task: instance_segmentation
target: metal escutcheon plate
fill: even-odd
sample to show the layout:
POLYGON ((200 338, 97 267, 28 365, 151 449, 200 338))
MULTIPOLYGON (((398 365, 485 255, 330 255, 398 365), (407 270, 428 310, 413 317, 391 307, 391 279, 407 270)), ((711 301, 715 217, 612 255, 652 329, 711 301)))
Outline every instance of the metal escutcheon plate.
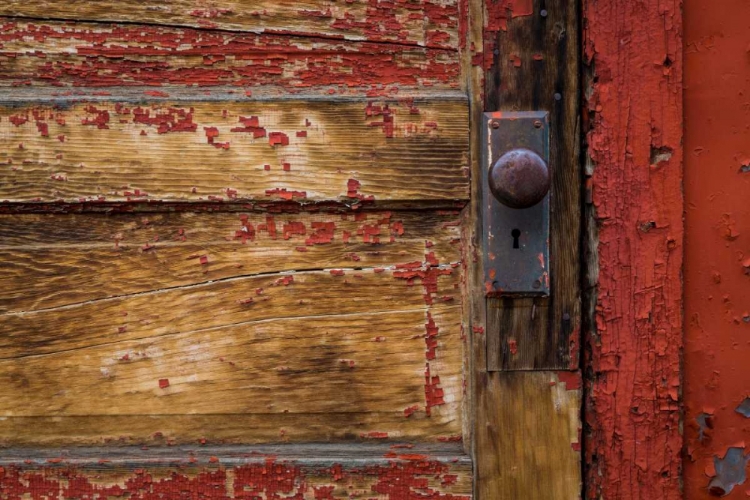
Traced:
POLYGON ((482 167, 482 194, 484 230, 483 239, 483 258, 486 296, 511 295, 549 295, 549 221, 550 197, 549 193, 537 204, 528 208, 511 208, 499 202, 490 190, 489 171, 498 159, 510 150, 522 148, 536 152, 547 164, 552 172, 555 166, 549 164, 549 129, 547 112, 496 112, 484 114, 482 127, 484 132, 482 167))

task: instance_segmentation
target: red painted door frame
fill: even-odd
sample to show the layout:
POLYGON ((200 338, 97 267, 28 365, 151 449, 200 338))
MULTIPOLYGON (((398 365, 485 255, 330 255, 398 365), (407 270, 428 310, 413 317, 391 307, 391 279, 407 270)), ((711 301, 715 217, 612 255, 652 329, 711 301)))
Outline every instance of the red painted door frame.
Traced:
POLYGON ((683 207, 682 184, 682 14, 680 2, 653 0, 583 0, 584 56, 588 68, 584 84, 584 113, 587 148, 587 216, 589 269, 584 284, 589 296, 584 348, 586 385, 585 420, 585 498, 681 499, 681 390, 683 207))

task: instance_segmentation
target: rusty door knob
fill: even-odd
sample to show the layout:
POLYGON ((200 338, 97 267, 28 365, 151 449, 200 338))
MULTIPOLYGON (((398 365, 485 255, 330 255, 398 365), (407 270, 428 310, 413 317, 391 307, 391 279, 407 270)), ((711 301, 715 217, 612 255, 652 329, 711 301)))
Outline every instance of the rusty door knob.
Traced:
POLYGON ((539 155, 528 149, 519 148, 509 151, 499 158, 489 171, 488 181, 491 192, 498 201, 511 208, 528 208, 535 205, 544 199, 550 187, 550 174, 546 163, 539 155))

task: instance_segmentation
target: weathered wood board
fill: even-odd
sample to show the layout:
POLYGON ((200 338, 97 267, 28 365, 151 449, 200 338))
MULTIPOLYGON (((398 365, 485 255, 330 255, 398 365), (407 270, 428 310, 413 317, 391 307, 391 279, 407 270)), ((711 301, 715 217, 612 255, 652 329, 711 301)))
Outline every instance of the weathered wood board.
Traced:
POLYGON ((153 449, 146 456, 142 450, 87 450, 56 454, 36 449, 37 460, 28 460, 30 450, 6 451, 0 464, 0 491, 9 498, 26 498, 32 500, 48 500, 52 498, 110 498, 153 499, 157 498, 212 499, 287 498, 332 500, 430 498, 445 500, 468 500, 472 498, 472 469, 470 461, 454 446, 427 447, 395 446, 311 446, 239 448, 212 447, 153 449))
POLYGON ((0 7, 0 15, 25 17, 37 19, 64 19, 78 21, 117 21, 164 25, 188 26, 238 31, 276 33, 357 40, 389 41, 399 44, 458 48, 461 19, 459 19, 459 0, 394 0, 386 2, 318 0, 214 0, 209 3, 201 0, 168 0, 159 2, 110 0, 6 0, 0 7))
POLYGON ((460 406, 463 399, 459 232, 457 212, 365 212, 353 214, 274 214, 202 213, 22 215, 0 215, 0 256, 13 263, 0 281, 4 290, 0 326, 0 379, 7 388, 0 396, 0 444, 11 445, 194 442, 207 436, 220 443, 370 439, 456 440, 461 434, 460 406))
MULTIPOLYGON (((461 258, 457 212, 377 212, 348 213, 205 213, 83 214, 34 214, 0 215, 0 259, 7 263, 1 278, 4 290, 0 297, 0 312, 19 312, 49 309, 58 314, 68 314, 60 307, 104 299, 121 298, 144 293, 165 293, 179 287, 191 286, 198 293, 196 286, 212 282, 216 290, 227 290, 233 279, 256 283, 252 290, 285 277, 274 273, 327 269, 317 275, 330 277, 330 270, 359 268, 380 271, 388 268, 405 274, 410 263, 446 266, 457 265, 461 258)), ((332 307, 340 297, 331 296, 324 306, 316 303, 309 306, 332 307)), ((347 271, 344 281, 353 282, 352 271, 347 271)), ((350 301, 340 301, 339 309, 345 310, 350 301)), ((368 290, 351 285, 364 293, 368 290)), ((280 311, 270 311, 267 318, 280 311)), ((457 291, 449 293, 458 299, 457 291)))
POLYGON ((579 372, 495 372, 491 373, 481 404, 483 414, 494 416, 486 425, 487 439, 481 439, 477 452, 483 464, 477 471, 477 497, 483 500, 549 499, 562 500, 576 500, 580 498, 581 490, 580 452, 581 448, 581 378, 579 372))
POLYGON ((144 85, 166 87, 184 86, 203 87, 222 85, 243 86, 243 93, 257 86, 274 86, 291 92, 322 86, 336 94, 396 95, 400 91, 413 88, 446 89, 459 87, 459 53, 452 49, 395 46, 389 43, 344 41, 339 39, 198 29, 134 24, 78 23, 0 18, 0 82, 5 85, 70 86, 102 87, 144 85))
POLYGON ((226 95, 198 96, 193 92, 159 99, 137 91, 129 97, 59 96, 45 95, 32 92, 7 92, 0 107, 0 200, 5 203, 103 201, 260 201, 289 200, 302 202, 335 200, 349 204, 360 202, 463 200, 468 199, 468 122, 466 97, 456 94, 382 101, 303 98, 272 100, 256 98, 226 102, 226 95))

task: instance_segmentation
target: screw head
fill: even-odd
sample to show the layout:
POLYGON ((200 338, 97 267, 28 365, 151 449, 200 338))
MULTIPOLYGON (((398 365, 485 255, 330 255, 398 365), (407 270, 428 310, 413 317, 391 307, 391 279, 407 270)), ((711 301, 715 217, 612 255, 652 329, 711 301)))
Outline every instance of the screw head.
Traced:
POLYGON ((491 128, 495 129, 499 129, 500 126, 500 122, 496 120, 492 120, 490 126, 491 124, 491 128))
POLYGON ((519 209, 531 207, 543 200, 550 188, 550 174, 546 162, 536 153, 528 149, 518 148, 507 152, 500 157, 490 169, 488 179, 490 189, 495 198, 506 206, 519 209))

